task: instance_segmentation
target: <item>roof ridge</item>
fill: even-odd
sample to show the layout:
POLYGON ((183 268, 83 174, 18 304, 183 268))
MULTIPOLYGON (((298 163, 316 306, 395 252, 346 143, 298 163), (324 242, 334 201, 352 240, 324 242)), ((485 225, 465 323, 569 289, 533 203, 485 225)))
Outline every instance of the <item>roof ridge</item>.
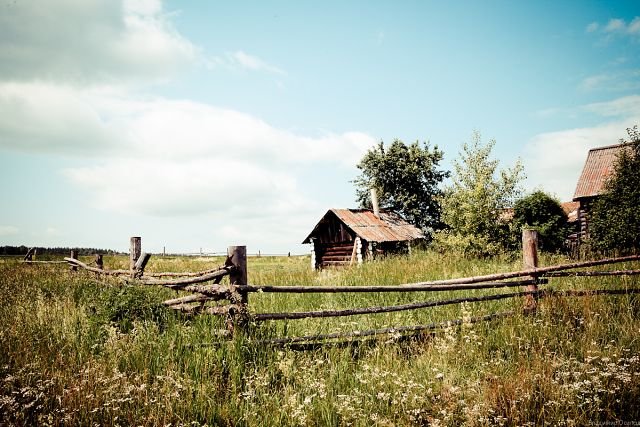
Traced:
POLYGON ((631 145, 631 143, 629 142, 624 142, 626 143, 622 143, 605 146, 592 148, 588 151, 590 152, 595 151, 608 149, 626 146, 631 145))

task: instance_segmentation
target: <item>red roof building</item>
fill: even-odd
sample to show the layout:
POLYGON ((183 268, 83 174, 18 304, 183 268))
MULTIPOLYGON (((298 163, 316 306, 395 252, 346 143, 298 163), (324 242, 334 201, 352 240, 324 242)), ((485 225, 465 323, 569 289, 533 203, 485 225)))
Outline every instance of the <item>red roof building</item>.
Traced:
POLYGON ((595 199, 606 191, 606 181, 611 176, 615 169, 615 165, 618 155, 629 144, 619 144, 591 149, 588 154, 584 167, 576 186, 573 200, 578 203, 577 218, 580 224, 579 231, 580 240, 586 240, 589 236, 589 215, 592 204, 595 199))

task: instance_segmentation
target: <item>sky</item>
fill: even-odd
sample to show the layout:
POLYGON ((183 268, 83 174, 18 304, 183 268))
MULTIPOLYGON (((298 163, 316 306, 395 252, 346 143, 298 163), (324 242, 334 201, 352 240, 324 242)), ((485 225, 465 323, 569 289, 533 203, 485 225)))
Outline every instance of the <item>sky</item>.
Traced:
POLYGON ((494 156, 505 169, 521 158, 526 172, 525 191, 543 190, 563 201, 570 200, 589 148, 614 144, 626 135, 626 128, 640 123, 640 4, 636 1, 343 1, 47 0, 0 0, 0 245, 91 247, 128 250, 129 236, 141 236, 144 252, 223 252, 230 245, 246 245, 249 253, 307 253, 301 242, 328 209, 356 207, 353 180, 358 174, 357 161, 379 141, 424 141, 444 151, 443 169, 448 169, 476 130, 485 142, 495 138, 494 156))

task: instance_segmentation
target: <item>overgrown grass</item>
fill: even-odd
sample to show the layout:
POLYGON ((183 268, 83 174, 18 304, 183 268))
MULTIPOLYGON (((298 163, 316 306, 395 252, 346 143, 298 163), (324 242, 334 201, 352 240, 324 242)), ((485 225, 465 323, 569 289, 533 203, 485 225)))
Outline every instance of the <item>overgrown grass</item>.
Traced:
MULTIPOLYGON (((0 425, 221 425, 225 426, 370 425, 586 425, 592 422, 640 420, 640 321, 638 296, 601 296, 544 299, 536 315, 520 315, 488 322, 447 328, 437 333, 405 340, 395 335, 343 347, 326 347, 304 352, 256 345, 254 339, 432 323, 514 309, 520 314, 522 301, 510 300, 450 306, 370 316, 270 322, 250 326, 250 333, 222 343, 215 331, 224 328, 223 321, 212 317, 184 318, 161 307, 159 302, 176 294, 163 288, 124 287, 115 281, 105 282, 85 273, 70 274, 64 266, 22 265, 15 260, 1 259, 0 272, 0 425)), ((393 284, 519 270, 521 262, 518 256, 480 261, 419 251, 410 257, 389 259, 342 271, 310 272, 308 257, 249 258, 249 283, 276 285, 338 285, 393 284)), ((250 311, 257 313, 362 307, 502 292, 497 290, 440 293, 385 294, 250 294, 250 311)), ((578 278, 552 279, 549 286, 558 289, 613 288, 638 287, 638 276, 629 278, 578 278)), ((157 257, 148 266, 149 271, 198 271, 221 265, 222 259, 157 257)), ((128 261, 125 257, 105 257, 106 268, 125 268, 128 261)), ((543 258, 542 264, 558 263, 559 258, 543 258)))

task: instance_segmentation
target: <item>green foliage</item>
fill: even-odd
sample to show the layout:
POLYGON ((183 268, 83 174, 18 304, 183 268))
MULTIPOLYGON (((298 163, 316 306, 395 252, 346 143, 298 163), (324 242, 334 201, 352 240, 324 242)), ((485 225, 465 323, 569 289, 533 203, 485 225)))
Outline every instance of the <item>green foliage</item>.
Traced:
POLYGON ((614 172, 606 184, 607 192, 594 203, 590 225, 591 248, 596 250, 603 251, 633 252, 640 250, 640 133, 637 126, 627 129, 629 141, 622 140, 619 142, 627 144, 628 149, 621 150, 616 161, 614 172))
POLYGON ((429 240, 434 230, 442 229, 441 214, 441 208, 438 200, 441 192, 438 186, 449 173, 438 169, 444 153, 434 146, 432 150, 428 143, 421 144, 417 141, 409 145, 397 139, 392 144, 385 148, 382 140, 376 148, 368 151, 357 166, 363 172, 355 180, 357 200, 361 207, 371 209, 370 188, 376 188, 381 208, 389 209, 398 213, 408 221, 421 229, 429 240))
MULTIPOLYGON (((0 296, 0 425, 178 425, 255 426, 418 425, 467 426, 520 425, 613 424, 640 417, 640 339, 640 298, 636 295, 541 298, 536 315, 521 315, 520 300, 504 300, 367 316, 259 323, 248 337, 240 333, 231 340, 220 339, 215 332, 224 327, 224 319, 204 315, 167 323, 162 334, 152 316, 119 309, 120 315, 105 315, 106 338, 90 334, 92 309, 108 303, 126 307, 133 299, 152 306, 157 297, 135 294, 84 274, 71 275, 57 267, 26 266, 0 257, 0 288, 12 290, 0 296), (261 345, 256 339, 423 324, 480 316, 504 310, 515 310, 513 317, 449 327, 408 341, 390 334, 369 342, 340 346, 327 346, 307 352, 261 345), (113 326, 122 316, 134 319, 135 327, 127 333, 113 326)), ((249 282, 259 284, 393 284, 512 271, 521 268, 521 262, 502 257, 482 260, 415 250, 410 256, 391 258, 340 271, 310 272, 308 257, 249 258, 249 282)), ((347 308, 493 294, 503 289, 421 294, 251 294, 250 309, 255 313, 347 308)), ((638 278, 601 277, 597 278, 552 278, 553 289, 637 288, 638 278)), ((150 267, 164 272, 170 267, 196 271, 224 260, 184 258, 158 259, 150 267)), ((558 264, 559 255, 541 254, 541 265, 558 264)), ((158 299, 170 297, 162 288, 142 288, 142 294, 158 292, 158 299)), ((110 265, 127 265, 128 257, 107 260, 110 265)), ((611 267, 615 269, 637 269, 638 262, 611 267)))
POLYGON ((132 286, 119 286, 108 288, 103 291, 99 296, 94 319, 99 323, 115 325, 121 332, 126 333, 130 332, 133 328, 136 321, 147 322, 153 322, 162 330, 166 323, 170 314, 168 309, 162 305, 163 298, 158 292, 158 290, 150 287, 132 286))
MULTIPOLYGON (((541 299, 535 316, 521 314, 519 300, 504 300, 350 318, 315 319, 257 324, 248 337, 241 334, 227 341, 215 335, 225 320, 206 315, 167 323, 161 334, 152 314, 122 308, 138 303, 149 306, 168 295, 154 286, 131 291, 84 274, 70 275, 57 267, 27 266, 0 258, 0 288, 12 290, 0 296, 0 425, 201 425, 231 426, 440 425, 444 426, 553 425, 617 422, 640 417, 640 341, 636 338, 640 325, 640 298, 636 295, 541 299), (514 316, 484 323, 466 323, 407 341, 393 335, 345 346, 328 346, 305 352, 259 344, 258 339, 433 323, 515 309, 514 316), (88 334, 96 313, 104 313, 106 337, 88 334), (126 333, 113 325, 123 318, 134 319, 135 327, 126 333), (101 304, 113 304, 121 308, 103 311, 101 304)), ((415 250, 411 255, 368 263, 358 268, 312 273, 308 257, 249 258, 249 281, 258 284, 395 284, 517 270, 522 264, 503 257, 481 260, 415 250)), ((486 295, 504 291, 494 289, 426 294, 251 294, 251 312, 297 311, 382 305, 422 300, 486 295)), ((637 287, 637 278, 553 278, 553 289, 637 287)), ((159 259, 151 267, 164 271, 173 266, 194 271, 223 260, 159 259)), ((558 264, 558 255, 542 254, 541 265, 558 264)), ((109 264, 126 264, 129 258, 109 259, 109 264)), ((637 263, 626 263, 616 269, 637 269, 637 263)))
POLYGON ((536 229, 539 234, 539 246, 541 250, 556 252, 562 249, 566 237, 568 233, 567 218, 559 201, 547 194, 541 191, 537 191, 519 200, 514 204, 514 214, 513 221, 515 230, 517 231, 516 238, 520 236, 519 231, 524 227, 536 229))
POLYGON ((521 192, 520 182, 524 179, 523 168, 519 160, 512 168, 498 171, 499 160, 491 158, 491 152, 496 142, 492 139, 486 144, 482 144, 480 132, 474 132, 470 143, 464 143, 459 159, 454 161, 454 172, 451 185, 445 191, 442 204, 443 210, 443 218, 449 229, 438 236, 437 241, 442 250, 456 250, 471 256, 490 256, 507 249, 515 243, 509 221, 503 217, 505 209, 511 207, 521 192))

